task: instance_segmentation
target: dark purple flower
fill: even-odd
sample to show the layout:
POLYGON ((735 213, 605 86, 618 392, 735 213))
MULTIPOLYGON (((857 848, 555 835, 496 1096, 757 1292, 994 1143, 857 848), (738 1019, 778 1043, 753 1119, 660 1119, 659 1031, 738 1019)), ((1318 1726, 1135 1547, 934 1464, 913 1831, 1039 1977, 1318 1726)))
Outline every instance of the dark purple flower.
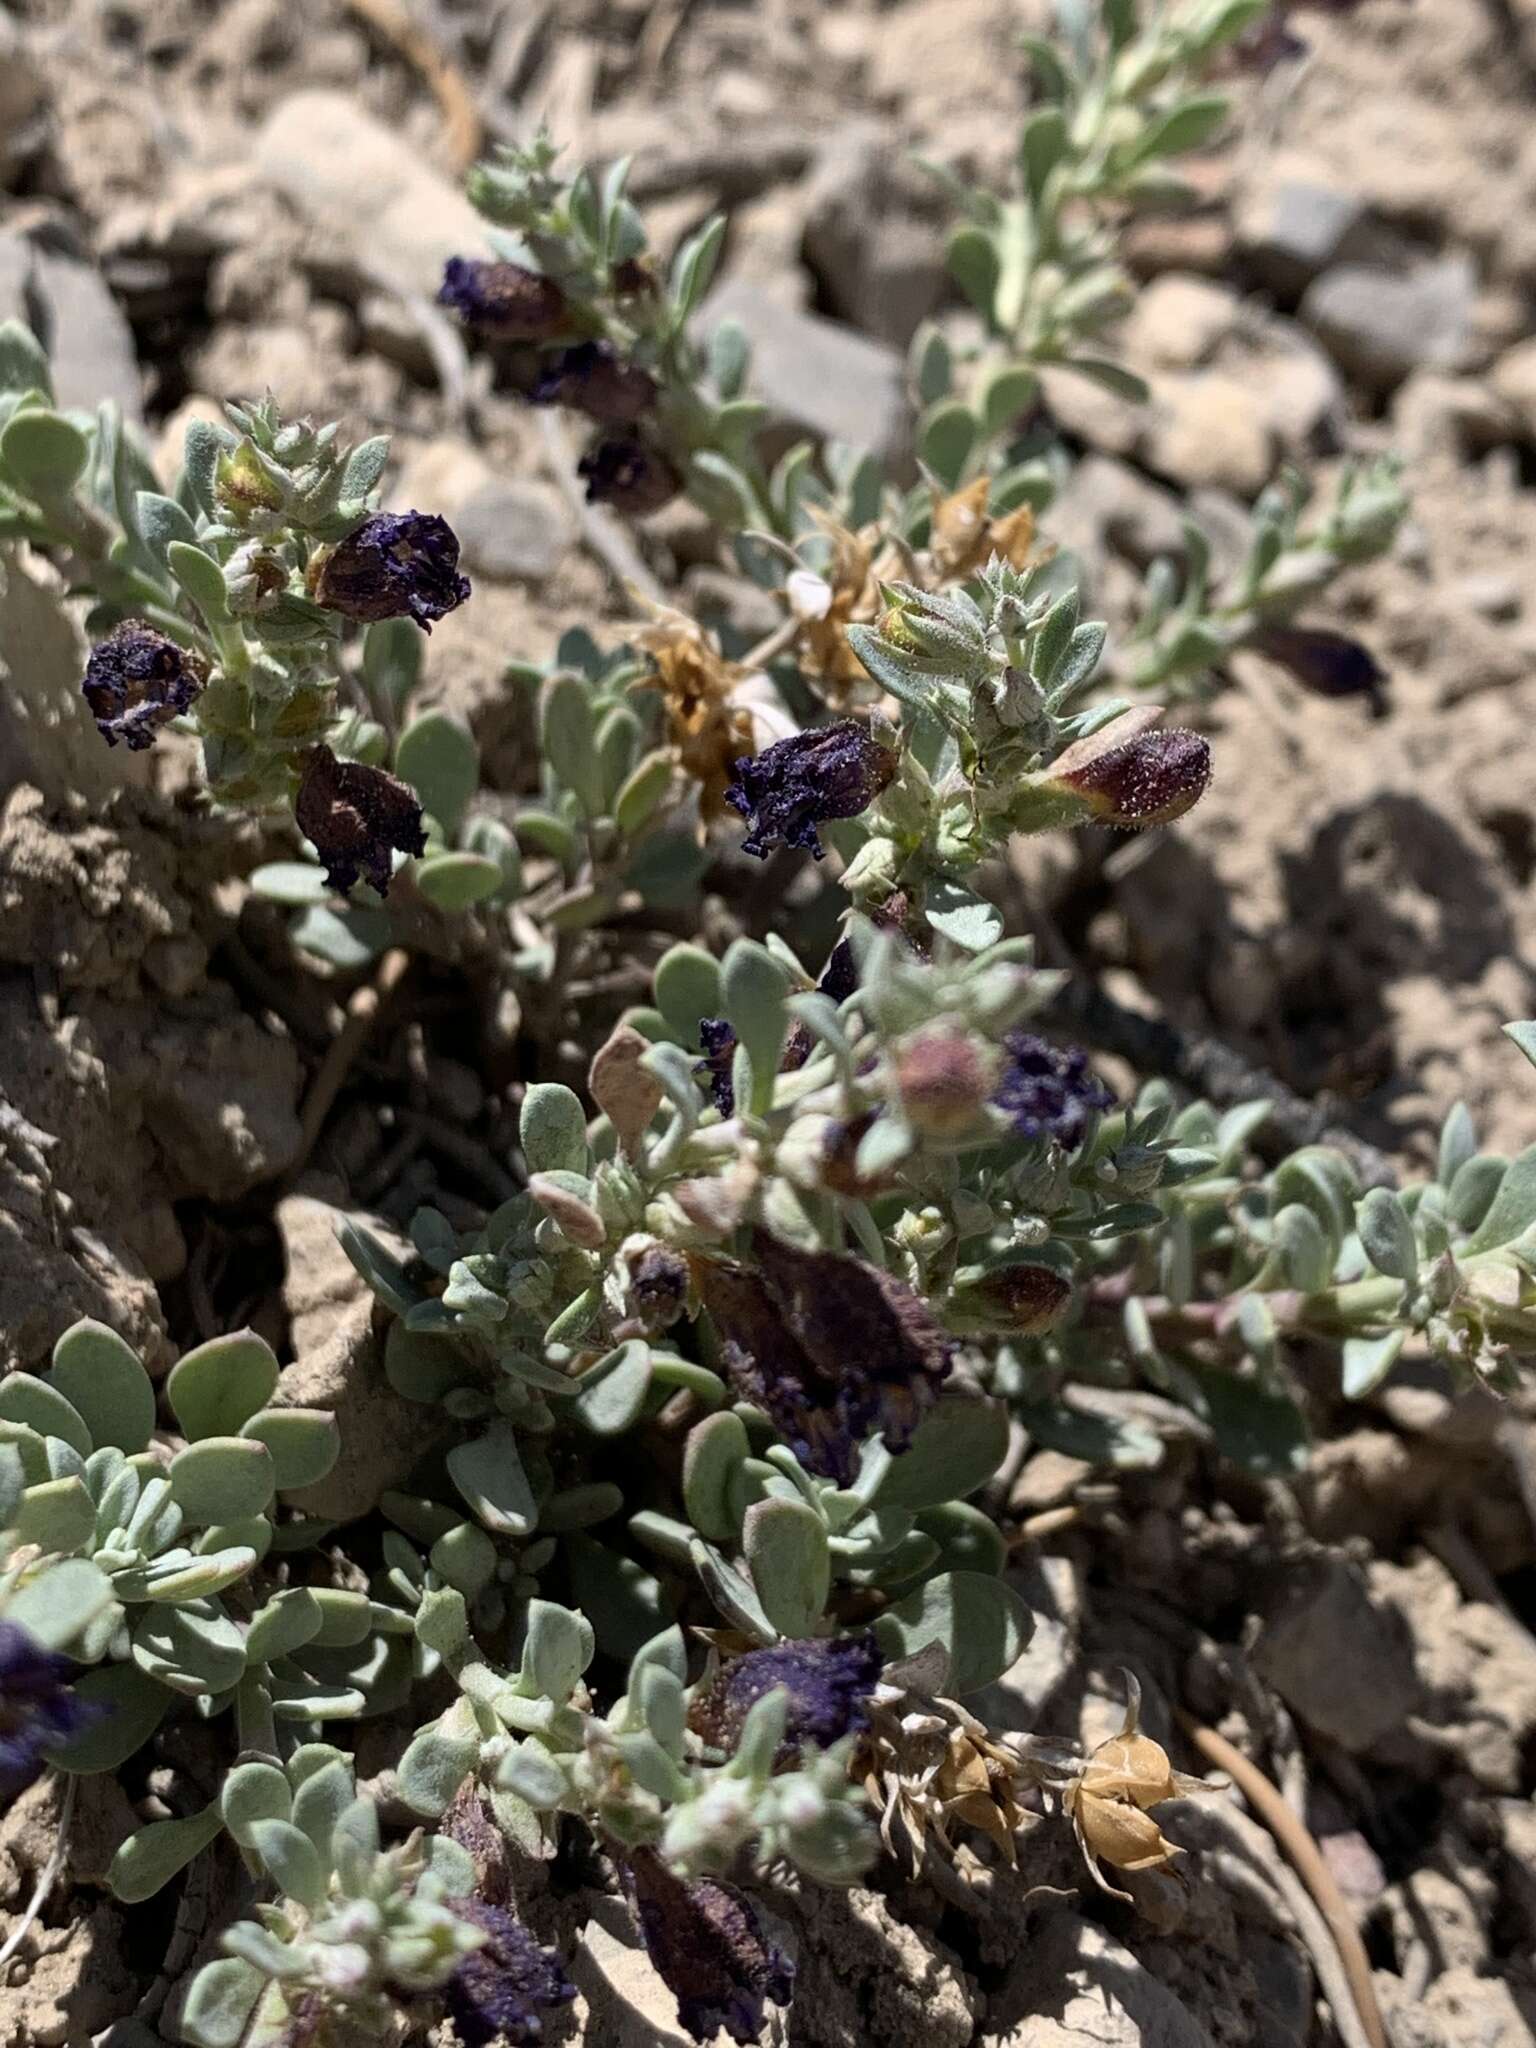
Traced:
POLYGON ((631 426, 650 410, 658 393, 655 379, 645 370, 623 359, 610 342, 590 340, 568 347, 546 362, 527 396, 534 405, 558 404, 581 412, 600 423, 631 426))
POLYGON ((160 728, 188 710, 204 687, 207 675, 206 663, 166 635, 138 620, 124 621, 91 651, 81 689, 102 737, 112 746, 121 740, 134 752, 151 746, 160 728))
POLYGON ((9 1802, 35 1780, 41 1770, 45 1752, 65 1741, 105 1713, 104 1706, 83 1701, 70 1689, 69 1682, 79 1670, 70 1658, 42 1648, 21 1625, 0 1619, 0 1799, 9 1802))
POLYGON ((1005 1037, 1006 1066, 992 1099, 1006 1113, 1021 1136, 1027 1139, 1050 1137, 1069 1150, 1081 1142, 1091 1114, 1108 1110, 1114 1103, 1113 1093, 1089 1070, 1086 1052, 1078 1048, 1060 1049, 1031 1033, 1016 1031, 1005 1037))
POLYGON ((1201 735, 1188 730, 1135 730, 1118 737, 1137 714, 1127 714, 1099 733, 1072 743, 1047 770, 1050 779, 1083 801, 1103 821, 1128 829, 1170 823, 1191 809, 1208 787, 1212 771, 1210 743, 1201 735))
POLYGON ((696 1064, 695 1073, 710 1076, 710 1091, 713 1104, 723 1117, 730 1117, 734 1110, 733 1065, 738 1036, 724 1018, 704 1018, 699 1023, 699 1037, 703 1056, 696 1064))
POLYGON ((879 1681, 883 1660, 875 1635, 868 1631, 850 1635, 791 1641, 748 1652, 723 1665, 708 1688, 694 1699, 689 1715, 690 1727, 714 1748, 733 1754, 749 1711, 768 1692, 783 1686, 789 1695, 785 1735, 776 1761, 781 1768, 793 1762, 804 1744, 826 1748, 848 1734, 862 1732, 868 1725, 866 1702, 879 1681))
POLYGON ((421 803, 409 786, 382 769, 336 758, 324 744, 311 748, 294 803, 295 820, 320 855, 330 887, 345 893, 364 875, 380 895, 387 892, 392 874, 392 850, 419 857, 426 849, 421 803))
POLYGON ((861 1260, 835 1253, 803 1252, 757 1227, 750 1236, 754 1266, 704 1258, 695 1263, 699 1290, 722 1339, 722 1361, 738 1395, 762 1408, 809 1473, 850 1483, 861 1443, 877 1430, 894 1452, 904 1448, 949 1372, 955 1346, 917 1295, 901 1281, 861 1260))
POLYGON ((725 788, 725 800, 747 820, 750 829, 742 844, 743 851, 764 859, 776 845, 805 849, 820 860, 823 851, 816 827, 825 821, 858 816, 888 784, 897 769, 896 754, 872 739, 861 721, 847 719, 781 740, 758 755, 735 761, 735 780, 725 788))
POLYGON ((1385 716, 1387 705, 1384 691, 1385 675, 1364 643, 1342 633, 1326 629, 1270 624, 1251 636, 1250 647, 1286 669, 1303 687, 1326 697, 1365 696, 1375 717, 1385 716))
POLYGON ((644 517, 661 509, 680 493, 682 481, 674 467, 662 453, 635 434, 606 436, 592 445, 579 460, 576 471, 585 484, 587 501, 609 505, 616 511, 634 517, 644 517))
POLYGON ((462 1959, 447 1986, 447 2003, 460 2039, 470 2048, 481 2048, 498 2037, 518 2048, 542 2039, 544 2013, 575 1998, 575 1988, 555 1952, 543 1948, 511 1912, 474 1897, 452 1901, 451 1911, 487 1934, 486 1944, 462 1959))
POLYGON ((403 514, 373 513, 322 558, 312 587, 316 602, 355 620, 370 621, 408 615, 428 633, 433 623, 461 604, 472 594, 469 581, 458 573, 459 541, 446 521, 438 515, 410 511, 403 514))
POLYGON ((437 302, 453 309, 467 327, 491 339, 536 341, 553 339, 560 331, 566 318, 566 297, 557 283, 522 265, 504 261, 477 260, 454 257, 447 263, 437 302))
POLYGON ((752 1903, 735 1887, 710 1878, 686 1882, 673 1874, 652 1849, 640 1848, 631 1852, 626 1873, 645 1947, 657 1971, 677 1999, 680 2025, 697 2042, 710 2043, 722 2028, 744 2048, 759 2041, 764 2025, 766 2000, 784 2007, 793 1994, 794 1970, 788 1958, 765 1937, 752 1903))

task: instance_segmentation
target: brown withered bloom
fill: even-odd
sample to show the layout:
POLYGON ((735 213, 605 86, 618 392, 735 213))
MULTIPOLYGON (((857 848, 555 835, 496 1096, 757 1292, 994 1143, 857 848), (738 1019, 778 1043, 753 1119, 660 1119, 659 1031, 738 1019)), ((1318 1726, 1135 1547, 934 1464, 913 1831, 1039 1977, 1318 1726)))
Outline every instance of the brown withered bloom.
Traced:
POLYGON ((317 554, 310 568, 311 593, 317 603, 352 619, 367 622, 408 615, 428 634, 433 623, 469 599, 472 586, 458 570, 460 549, 457 537, 442 516, 411 511, 402 514, 372 513, 336 545, 317 554))
POLYGON ((563 405, 607 425, 632 425, 652 409, 659 389, 651 373, 621 357, 611 343, 589 339, 560 351, 543 365, 528 395, 531 405, 563 405))
POLYGON ((1202 735, 1183 729, 1149 730, 1159 713, 1154 706, 1128 711, 1097 732, 1074 742, 1049 766, 1047 781, 1079 798, 1104 822, 1131 829, 1170 823, 1189 811, 1209 787, 1212 765, 1210 744, 1202 735))
POLYGON ((577 473, 584 483, 587 501, 607 505, 619 513, 638 518, 649 516, 671 502, 683 488, 682 478, 667 457, 659 449, 636 434, 617 433, 598 440, 578 460, 577 473))
POLYGON ((120 624, 90 652, 81 689, 99 732, 110 747, 122 740, 132 752, 148 748, 165 725, 190 709, 206 683, 209 668, 204 660, 143 621, 131 619, 120 624))
POLYGON ((1067 1790, 1066 1799, 1077 1838, 1094 1879, 1103 1889, 1127 1897, 1103 1877, 1101 1863, 1130 1873, 1163 1867, 1182 1852, 1164 1837, 1150 1810, 1167 1799, 1210 1789, 1204 1781, 1175 1771, 1163 1747, 1139 1731, 1140 1687, 1133 1674, 1126 1672, 1127 1700, 1124 1723, 1119 1733, 1096 1746, 1067 1790))
POLYGON ((454 310, 466 327, 491 340, 547 341, 558 335, 565 323, 567 310, 565 295, 557 282, 515 262, 454 258, 447 262, 437 302, 454 310))
POLYGON ((984 476, 939 500, 933 508, 928 552, 941 581, 959 580, 977 574, 996 555, 1017 570, 1025 567, 1034 540, 1035 523, 1032 509, 1026 504, 1009 513, 991 517, 986 510, 992 480, 984 476))
POLYGON ((673 1874, 650 1847, 630 1851, 624 1876, 646 1949, 657 1971, 677 1999, 679 2023, 696 2042, 711 2043, 722 2029, 745 2048, 760 2039, 765 2022, 765 2002, 786 2007, 793 1993, 794 1969, 788 1957, 766 1937, 750 1900, 734 1886, 709 1877, 687 1882, 673 1874))
POLYGON ((753 1266, 700 1257, 694 1264, 696 1284, 722 1338, 722 1359, 737 1394, 762 1407, 807 1471, 846 1484, 853 1478, 862 1441, 878 1430, 893 1451, 904 1449, 949 1373, 955 1345, 911 1288, 863 1261, 840 1254, 802 1251, 757 1226, 749 1239, 753 1266))
POLYGON ((866 1791, 879 1816, 885 1848, 895 1855, 904 1845, 914 1874, 922 1869, 931 1845, 953 1856, 957 1829, 973 1828, 987 1837, 1011 1866, 1016 1863, 1015 1835, 1038 1820, 1024 1803, 1033 1779, 1016 1754, 993 1737, 983 1723, 952 1699, 921 1694, 904 1685, 899 1696, 887 1688, 869 1707, 870 1732, 861 1753, 866 1791))
POLYGON ((823 696, 838 706, 872 694, 871 679, 845 637, 848 624, 873 622, 881 612, 880 569, 899 574, 901 566, 895 559, 875 561, 880 538, 876 528, 855 532, 817 512, 816 516, 830 542, 830 558, 823 572, 797 570, 787 579, 786 595, 791 612, 801 624, 795 650, 803 671, 820 685, 823 696))
POLYGON ((330 887, 345 893, 363 876, 382 895, 390 888, 393 850, 419 857, 427 850, 421 803, 410 786, 384 770, 340 759, 323 743, 310 749, 293 806, 297 824, 319 853, 330 887))
POLYGON ((1043 1336, 1065 1318, 1074 1296, 1071 1280, 1055 1267, 1023 1258, 993 1268, 982 1278, 952 1287, 946 1312, 952 1327, 968 1334, 992 1334, 1016 1337, 1043 1336))
POLYGON ((874 739, 862 721, 845 719, 782 739, 755 756, 738 758, 723 797, 745 819, 749 827, 741 851, 763 859, 777 846, 806 850, 819 860, 824 852, 817 828, 823 823, 859 816, 887 786, 897 771, 897 754, 874 739))
POLYGON ((677 751, 680 768, 699 786, 701 816, 709 823, 727 813, 726 790, 732 779, 735 761, 754 744, 752 714, 734 695, 746 677, 743 669, 725 659, 703 628, 679 611, 657 606, 653 620, 634 635, 654 662, 654 673, 640 685, 660 690, 671 743, 677 751))

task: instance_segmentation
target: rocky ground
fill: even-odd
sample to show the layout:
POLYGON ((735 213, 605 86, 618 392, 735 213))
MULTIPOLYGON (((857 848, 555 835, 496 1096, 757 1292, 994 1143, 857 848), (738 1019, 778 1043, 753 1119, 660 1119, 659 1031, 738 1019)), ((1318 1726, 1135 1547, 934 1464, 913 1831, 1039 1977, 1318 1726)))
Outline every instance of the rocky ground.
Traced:
MULTIPOLYGON (((1180 547, 1184 504, 1235 555, 1256 493, 1294 457, 1327 478, 1347 454, 1396 447, 1407 460, 1415 512, 1391 560, 1350 576, 1320 618, 1365 636, 1391 678, 1388 715, 1304 695, 1281 670, 1244 656, 1214 712, 1215 790, 1176 832, 1038 864, 1029 881, 1077 960, 1126 1004, 1223 1038, 1377 1144, 1420 1163, 1458 1095, 1499 1148, 1536 1139, 1536 1083, 1499 1028, 1536 1010, 1536 790, 1524 741, 1536 708, 1536 620, 1525 571, 1536 537, 1536 16, 1526 0, 1371 0, 1352 17, 1303 16, 1310 57, 1238 88, 1243 138, 1195 164, 1201 207, 1131 238, 1145 290, 1119 345, 1154 388, 1146 410, 1065 382, 1047 395, 1082 459, 1047 529, 1086 557, 1099 609, 1123 618, 1146 563, 1180 547)), ((946 307, 938 200, 909 150, 1001 176, 1022 96, 1013 38, 1030 0, 760 0, 445 0, 420 9, 473 98, 443 97, 382 0, 26 0, 0 23, 0 307, 46 330, 64 403, 117 395, 172 464, 188 414, 272 386, 287 406, 396 436, 391 502, 441 509, 460 533, 477 598, 432 638, 429 687, 475 723, 495 787, 517 786, 527 736, 503 666, 547 657, 566 625, 618 632, 626 604, 583 544, 528 416, 480 385, 428 304, 444 257, 480 241, 456 181, 479 120, 493 138, 540 109, 577 158, 637 153, 634 183, 664 249, 722 203, 734 209, 723 290, 757 339, 759 383, 784 418, 900 453, 900 353, 920 318, 946 307)), ((28 679, 80 659, 39 563, 0 565, 0 1212, 0 1354, 31 1366, 73 1314, 104 1315, 162 1368, 197 1336, 245 1319, 300 1356, 306 1398, 343 1400, 369 1321, 307 1197, 407 1214, 423 1196, 464 1209, 506 1147, 517 1018, 429 1009, 377 1053, 321 1133, 304 1121, 305 1090, 338 1014, 326 985, 289 974, 281 914, 242 889, 261 839, 202 817, 174 768, 160 788, 27 719, 28 679)), ((1240 1481, 1173 1434, 1143 1470, 1098 1469, 1038 1448, 1018 1464, 1016 1509, 1079 1508, 1024 1569, 1038 1634, 992 1705, 1011 1727, 1099 1726, 1134 1667, 1161 1735, 1177 1701, 1264 1762, 1307 1823, 1359 1923, 1396 2048, 1515 2048, 1536 2035, 1536 1408, 1464 1396, 1410 1373, 1362 1408, 1320 1401, 1320 1447, 1297 1489, 1240 1481)), ((801 1953, 793 2042, 1311 2048, 1363 2040, 1274 1837, 1233 1798, 1216 1795, 1169 1812, 1193 1874, 1126 1905, 1081 1896, 1080 1871, 1052 1845, 1015 1881, 978 1867, 952 1899, 887 1879, 786 1931, 801 1953)), ((145 2048, 211 1904, 124 1913, 99 1887, 128 1804, 96 1781, 72 1832, 67 1886, 0 1975, 0 2041, 145 2048)), ((579 2020, 590 2048, 679 2039, 637 1953, 595 1923, 583 1943, 579 2020)), ((754 617, 693 514, 656 519, 643 547, 660 579, 750 632, 754 617)), ((36 1789, 0 1823, 0 1908, 23 1903, 52 1844, 51 1793, 36 1789)), ((411 1458, 410 1432, 378 1410, 365 1478, 411 1458)))

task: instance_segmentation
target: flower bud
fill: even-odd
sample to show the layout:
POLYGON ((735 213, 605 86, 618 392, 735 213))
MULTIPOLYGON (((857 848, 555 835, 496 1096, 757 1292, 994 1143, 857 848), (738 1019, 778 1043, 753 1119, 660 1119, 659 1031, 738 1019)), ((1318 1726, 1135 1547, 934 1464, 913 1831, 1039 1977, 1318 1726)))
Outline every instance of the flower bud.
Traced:
POLYGON ((996 1080, 997 1055, 986 1044, 958 1023, 940 1024, 909 1035, 896 1048, 893 1065, 901 1106, 910 1124, 925 1136, 939 1140, 960 1138, 975 1131, 996 1080))
POLYGON ((215 472, 215 496, 219 506, 233 517, 236 524, 243 524, 254 515, 281 511, 284 500, 281 488, 265 467, 253 443, 245 437, 234 448, 219 455, 215 472))
POLYGON ((665 455, 634 434, 604 437, 588 449, 577 464, 577 472, 586 486, 587 501, 604 504, 631 517, 646 517, 669 503, 682 490, 682 480, 665 455))
POLYGON ((471 585, 458 571, 459 542, 442 517, 413 511, 401 514, 372 513, 334 547, 317 555, 309 573, 314 601, 349 618, 368 622, 409 615, 424 631, 471 596, 471 585))
POLYGON ((1070 1306, 1073 1290, 1069 1277, 1052 1265, 1021 1262, 995 1268, 974 1279, 960 1282, 952 1290, 945 1304, 945 1322, 951 1329, 967 1334, 993 1334, 1012 1337, 1032 1337, 1044 1334, 1061 1323, 1070 1306))
POLYGON ((1210 744, 1203 736, 1188 730, 1145 730, 1146 713, 1130 712, 1095 734, 1070 745, 1047 770, 1046 782, 1076 796, 1104 821, 1127 829, 1172 822, 1190 810, 1207 789, 1212 773, 1210 744))
POLYGON ((651 410, 657 395, 657 382, 647 371, 621 358, 611 342, 587 341, 566 348, 542 367, 528 395, 532 405, 558 404, 579 411, 596 421, 611 425, 632 425, 651 410))
POLYGON ((191 706, 204 687, 208 673, 206 663, 161 632, 135 619, 121 623, 91 651, 81 689, 99 732, 110 747, 122 740, 132 752, 149 748, 160 729, 191 706))
POLYGON ((455 258, 447 263, 437 302, 451 308, 468 328, 490 339, 533 341, 551 340, 560 332, 566 318, 566 299, 558 283, 520 264, 455 258))
POLYGON ((1304 687, 1318 695, 1337 698, 1357 695, 1367 698, 1374 717, 1386 715, 1385 675, 1364 643, 1337 631, 1276 624, 1263 627, 1249 639, 1251 648, 1284 668, 1304 687))

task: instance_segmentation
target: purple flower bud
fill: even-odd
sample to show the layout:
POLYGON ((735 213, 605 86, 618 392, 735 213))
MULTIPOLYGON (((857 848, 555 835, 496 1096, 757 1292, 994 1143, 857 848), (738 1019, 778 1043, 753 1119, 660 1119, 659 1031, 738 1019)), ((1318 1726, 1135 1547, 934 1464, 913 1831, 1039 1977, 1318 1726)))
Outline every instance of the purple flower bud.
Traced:
POLYGON ((113 747, 120 740, 136 752, 152 745, 158 730, 191 707, 206 683, 207 664, 161 632, 135 619, 120 624, 91 651, 81 689, 102 737, 113 747))
POLYGON ((42 1648, 22 1626, 0 1619, 0 1798, 9 1803, 38 1776, 47 1752, 106 1714, 104 1706, 83 1701, 68 1686, 78 1669, 70 1658, 42 1648))
POLYGON ((903 1449, 950 1371, 954 1345, 918 1296, 906 1284, 854 1257, 802 1251, 758 1228, 751 1233, 752 1267, 707 1258, 695 1262, 697 1285, 722 1339, 722 1362, 739 1396, 762 1407, 808 1472, 848 1484, 855 1472, 859 1445, 877 1429, 893 1451, 903 1449))
POLYGON ((687 1882, 674 1875, 651 1848, 638 1848, 629 1855, 627 1878, 645 1946, 657 1971, 677 1999, 680 2025, 696 2042, 711 2043, 722 2028, 744 2048, 759 2042, 765 2022, 764 2001, 786 2006, 793 1992, 794 1970, 788 1958, 766 1938, 750 1901, 736 1887, 708 1878, 687 1882))
POLYGON ((1170 823, 1191 809, 1208 787, 1212 772, 1210 744, 1203 736, 1188 730, 1138 730, 1122 738, 1117 735, 1141 714, 1130 713, 1100 733, 1071 745, 1048 770, 1049 779, 1082 799, 1104 821, 1127 829, 1170 823))
POLYGON ((1003 1040, 1008 1062, 991 1099, 1010 1117, 1017 1132, 1026 1139, 1049 1137, 1070 1150, 1082 1141, 1091 1114, 1109 1110, 1115 1099, 1110 1090, 1089 1070, 1086 1053, 1080 1049, 1059 1049, 1032 1033, 1016 1031, 1003 1040))
POLYGON ((483 2048, 498 2036, 515 2048, 536 2043, 543 2037, 543 2013, 574 2000, 575 1988, 554 1951, 545 1950, 511 1912, 474 1897, 453 1900, 451 1910, 487 1935, 485 1944, 461 1960, 447 1986, 447 2003, 460 2039, 470 2048, 483 2048))
POLYGON ((682 490, 682 480, 666 457, 636 434, 607 436, 594 443, 579 460, 576 471, 585 483, 588 502, 605 504, 630 517, 646 517, 668 504, 682 490))
POLYGON ((1357 695, 1367 697, 1374 716, 1385 716, 1387 707, 1384 690, 1385 675, 1366 646, 1350 636, 1326 629, 1281 625, 1264 626, 1250 641, 1251 648, 1283 667, 1306 688, 1319 695, 1336 698, 1357 695))
POLYGON ((872 739, 862 721, 847 719, 781 740, 754 757, 745 757, 735 762, 735 780, 725 789, 725 800, 748 821, 750 829, 742 844, 743 851, 763 859, 776 845, 803 848, 820 860, 823 851, 816 827, 822 822, 858 816, 890 782, 898 767, 895 754, 872 739))
POLYGON ((412 511, 402 514, 370 514, 353 532, 319 558, 317 571, 311 570, 313 596, 318 603, 354 620, 371 621, 407 615, 429 633, 433 623, 464 602, 471 594, 470 582, 458 573, 459 541, 442 517, 412 511))
POLYGON ((451 308, 468 327, 489 339, 541 341, 557 337, 566 319, 566 297, 557 283, 518 263, 452 257, 446 266, 437 302, 451 308))
POLYGON ((323 743, 310 750, 293 806, 297 824, 319 853, 330 887, 345 893, 364 875, 380 895, 388 891, 392 871, 391 850, 418 857, 426 851, 421 802, 409 786, 382 769, 339 759, 323 743))
POLYGON ((657 394, 657 382, 647 371, 621 358, 611 342, 590 340, 566 348, 545 364, 527 396, 533 405, 558 404, 581 412, 599 422, 611 425, 632 425, 651 409, 657 394))
POLYGON ((805 1743, 824 1749, 850 1733, 860 1733, 868 1727, 866 1703, 878 1683, 884 1660, 873 1632, 787 1642, 749 1652, 723 1665, 708 1688, 695 1698, 690 1709, 689 1724, 708 1744, 729 1754, 734 1753, 747 1715, 758 1699, 777 1688, 784 1687, 789 1695, 785 1734, 775 1765, 783 1769, 794 1762, 805 1743))

